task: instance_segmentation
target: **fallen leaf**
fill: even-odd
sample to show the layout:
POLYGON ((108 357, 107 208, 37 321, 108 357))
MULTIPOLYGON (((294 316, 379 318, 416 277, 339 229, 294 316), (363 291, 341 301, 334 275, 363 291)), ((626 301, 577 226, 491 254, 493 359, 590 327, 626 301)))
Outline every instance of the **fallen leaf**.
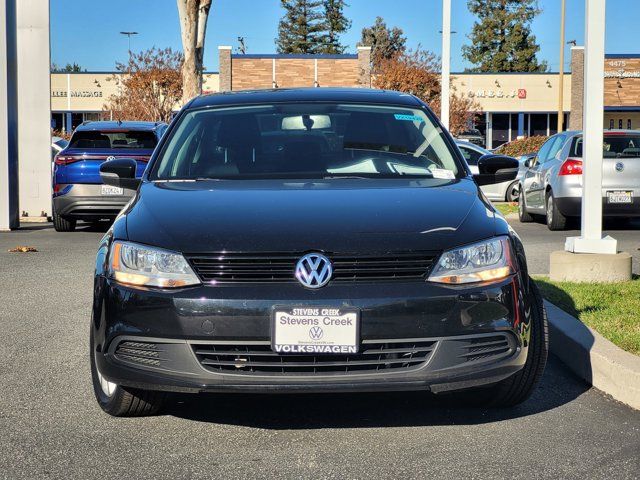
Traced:
POLYGON ((28 246, 17 246, 17 247, 7 250, 11 253, 20 253, 35 252, 39 251, 36 248, 28 246))

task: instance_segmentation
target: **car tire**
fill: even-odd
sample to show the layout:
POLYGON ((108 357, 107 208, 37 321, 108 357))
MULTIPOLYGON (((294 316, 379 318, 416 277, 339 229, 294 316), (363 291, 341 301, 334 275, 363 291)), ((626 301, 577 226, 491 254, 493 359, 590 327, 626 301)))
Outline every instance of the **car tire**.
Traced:
POLYGON ((165 397, 165 392, 160 392, 143 390, 124 387, 108 381, 99 372, 96 364, 93 334, 91 334, 90 349, 91 373, 94 393, 97 401, 102 410, 112 416, 119 417, 133 417, 155 415, 161 410, 165 397))
POLYGON ((518 202, 518 215, 520 223, 529 223, 534 221, 533 216, 526 211, 526 205, 524 195, 520 195, 518 202))
POLYGON ((549 230, 555 231, 562 230, 566 229, 567 222, 567 218, 558 210, 557 204, 553 195, 552 191, 549 191, 546 196, 545 200, 546 210, 546 223, 549 230))
POLYGON ((527 358, 524 367, 517 373, 494 385, 476 390, 479 395, 475 397, 482 405, 492 407, 512 407, 525 401, 532 393, 539 382, 545 369, 548 353, 548 326, 546 310, 540 293, 534 281, 530 279, 530 290, 532 297, 532 307, 531 331, 529 341, 527 358))
POLYGON ((512 182, 507 189, 506 196, 506 201, 511 202, 518 202, 520 196, 519 191, 520 193, 520 187, 519 182, 515 181, 517 182, 512 182))
POLYGON ((76 219, 69 219, 61 216, 54 211, 53 214, 53 219, 54 229, 58 232, 70 232, 75 230, 76 224, 76 219))

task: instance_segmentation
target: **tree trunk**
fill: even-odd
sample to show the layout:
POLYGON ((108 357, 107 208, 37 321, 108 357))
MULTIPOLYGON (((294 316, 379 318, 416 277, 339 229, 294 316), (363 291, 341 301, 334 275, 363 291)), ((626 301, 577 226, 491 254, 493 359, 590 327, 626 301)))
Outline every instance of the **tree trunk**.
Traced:
POLYGON ((195 96, 199 95, 202 90, 202 78, 204 51, 204 46, 208 14, 211 6, 211 0, 177 0, 178 9, 181 28, 181 34, 183 47, 184 61, 182 68, 183 86, 182 102, 185 103, 195 96))

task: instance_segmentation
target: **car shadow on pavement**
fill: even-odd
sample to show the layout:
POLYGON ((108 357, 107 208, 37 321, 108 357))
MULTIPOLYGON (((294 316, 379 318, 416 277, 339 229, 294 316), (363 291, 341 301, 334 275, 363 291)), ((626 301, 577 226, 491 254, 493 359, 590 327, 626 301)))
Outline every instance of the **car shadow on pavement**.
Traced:
POLYGON ((519 406, 504 409, 472 407, 469 394, 437 396, 427 392, 363 393, 353 394, 292 394, 272 395, 250 394, 208 394, 175 396, 165 410, 165 414, 194 421, 269 429, 287 430, 333 428, 368 428, 440 425, 483 424, 532 415, 559 407, 574 400, 588 390, 589 386, 572 375, 555 358, 550 357, 548 366, 539 386, 530 398, 519 406))

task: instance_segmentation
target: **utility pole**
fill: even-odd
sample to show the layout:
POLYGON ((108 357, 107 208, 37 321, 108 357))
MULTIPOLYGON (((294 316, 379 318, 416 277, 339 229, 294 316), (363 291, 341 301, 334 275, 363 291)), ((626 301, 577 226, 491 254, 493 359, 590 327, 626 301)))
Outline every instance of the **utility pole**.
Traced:
POLYGON ((441 121, 447 130, 449 129, 450 111, 450 55, 451 33, 451 0, 443 0, 442 44, 441 75, 441 121))
POLYGON ((560 52, 559 61, 560 65, 559 70, 559 83, 558 106, 557 133, 563 131, 564 110, 563 106, 564 88, 564 60, 565 38, 565 20, 566 0, 562 0, 561 5, 560 43, 560 52))

